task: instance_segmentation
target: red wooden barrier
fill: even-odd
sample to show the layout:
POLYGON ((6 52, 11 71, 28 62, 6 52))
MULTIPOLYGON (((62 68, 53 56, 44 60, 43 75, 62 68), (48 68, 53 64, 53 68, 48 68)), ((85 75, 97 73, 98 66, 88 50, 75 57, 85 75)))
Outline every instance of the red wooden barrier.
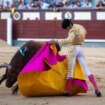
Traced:
MULTIPOLYGON (((14 21, 13 24, 13 37, 14 39, 21 38, 47 38, 45 39, 50 38, 65 38, 67 34, 68 31, 67 30, 63 30, 61 27, 61 21, 53 20, 55 21, 49 21, 39 20, 35 21, 29 20, 31 21, 26 20, 24 21, 20 20, 18 21, 14 21)), ((87 30, 87 34, 86 38, 89 39, 101 39, 105 40, 105 21, 99 21, 93 20, 91 21, 73 21, 74 23, 81 24, 86 27, 87 30)))
POLYGON ((0 20, 0 39, 6 40, 7 36, 7 21, 5 20, 0 20))

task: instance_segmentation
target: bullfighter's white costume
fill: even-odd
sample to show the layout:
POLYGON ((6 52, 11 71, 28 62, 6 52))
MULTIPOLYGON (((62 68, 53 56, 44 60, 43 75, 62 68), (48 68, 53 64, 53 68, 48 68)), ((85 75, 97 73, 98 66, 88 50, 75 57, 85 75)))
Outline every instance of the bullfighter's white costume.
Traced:
MULTIPOLYGON (((64 39, 59 39, 58 42, 61 47, 64 45, 69 44, 68 55, 67 53, 68 65, 68 71, 67 80, 69 80, 69 87, 67 84, 67 93, 70 93, 70 85, 72 85, 72 79, 74 71, 74 67, 75 67, 76 60, 78 60, 78 61, 81 65, 85 73, 86 74, 93 85, 95 90, 95 94, 98 96, 101 96, 101 94, 95 80, 94 76, 89 70, 85 62, 84 56, 83 53, 82 46, 84 42, 86 33, 87 33, 85 28, 81 25, 77 24, 73 24, 72 28, 70 29, 68 33, 68 37, 64 39)), ((67 27, 71 27, 69 26, 71 25, 67 26, 67 27)), ((69 21, 66 19, 65 19, 65 20, 69 21)))

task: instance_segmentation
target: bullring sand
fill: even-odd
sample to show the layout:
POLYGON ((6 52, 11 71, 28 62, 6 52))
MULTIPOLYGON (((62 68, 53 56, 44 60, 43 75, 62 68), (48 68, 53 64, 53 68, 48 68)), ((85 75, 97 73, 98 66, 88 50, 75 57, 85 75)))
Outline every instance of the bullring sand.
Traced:
MULTIPOLYGON (((60 96, 41 97, 36 97, 30 98, 22 96, 20 92, 19 91, 17 95, 11 95, 11 89, 5 87, 5 82, 3 82, 0 86, 0 105, 105 105, 105 48, 84 48, 84 53, 87 64, 89 69, 95 74, 97 82, 99 86, 103 96, 99 98, 96 97, 94 93, 94 90, 92 86, 86 77, 89 88, 88 92, 84 94, 79 94, 75 96, 70 97, 60 96)), ((1 40, 0 41, 0 64, 5 63, 9 63, 12 57, 18 49, 19 47, 17 46, 13 47, 8 45, 5 41, 1 40)), ((62 51, 59 53, 63 54, 66 54, 67 50, 67 47, 63 47, 62 51)), ((4 68, 3 68, 1 69, 0 70, 0 79, 5 70, 4 68)))

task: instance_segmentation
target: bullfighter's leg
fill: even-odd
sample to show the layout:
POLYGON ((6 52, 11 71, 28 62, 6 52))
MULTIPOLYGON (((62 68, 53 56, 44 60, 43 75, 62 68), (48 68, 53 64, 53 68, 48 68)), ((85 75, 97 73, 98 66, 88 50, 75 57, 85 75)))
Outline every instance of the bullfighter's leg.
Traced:
POLYGON ((82 49, 80 47, 79 49, 80 51, 78 52, 80 52, 78 56, 77 57, 78 60, 81 65, 82 66, 85 73, 88 77, 90 82, 91 82, 95 90, 95 93, 97 97, 101 97, 101 92, 100 92, 97 84, 94 76, 89 70, 87 66, 84 58, 82 49))

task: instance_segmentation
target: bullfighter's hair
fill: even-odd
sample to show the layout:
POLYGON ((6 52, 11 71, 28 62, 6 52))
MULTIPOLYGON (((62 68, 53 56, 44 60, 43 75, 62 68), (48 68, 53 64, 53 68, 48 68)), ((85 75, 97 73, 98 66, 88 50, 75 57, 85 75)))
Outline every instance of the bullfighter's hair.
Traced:
POLYGON ((73 25, 72 21, 70 20, 72 19, 64 19, 62 22, 62 28, 65 29, 68 27, 70 27, 70 25, 73 25))

